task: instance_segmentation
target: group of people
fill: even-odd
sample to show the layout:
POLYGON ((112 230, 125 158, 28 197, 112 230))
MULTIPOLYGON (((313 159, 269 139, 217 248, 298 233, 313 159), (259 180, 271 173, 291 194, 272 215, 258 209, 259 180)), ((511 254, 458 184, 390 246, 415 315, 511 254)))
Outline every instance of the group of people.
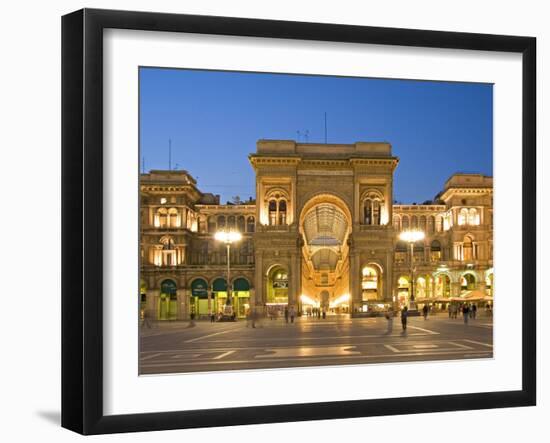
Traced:
POLYGON ((317 308, 308 308, 306 311, 306 315, 309 317, 321 318, 326 319, 326 313, 325 309, 317 308))
POLYGON ((464 323, 467 324, 469 319, 476 319, 477 315, 478 307, 475 303, 466 303, 456 304, 452 303, 454 304, 449 304, 448 311, 449 318, 454 319, 458 318, 458 314, 461 313, 463 317, 464 323))

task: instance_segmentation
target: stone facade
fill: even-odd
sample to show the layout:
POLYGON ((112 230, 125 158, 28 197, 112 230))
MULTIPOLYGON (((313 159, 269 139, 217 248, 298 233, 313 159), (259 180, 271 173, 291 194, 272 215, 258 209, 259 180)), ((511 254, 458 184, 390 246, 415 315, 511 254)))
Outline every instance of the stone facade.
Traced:
POLYGON ((239 318, 251 309, 270 315, 279 313, 287 306, 300 312, 312 309, 333 310, 355 314, 410 303, 411 286, 419 303, 441 304, 475 289, 492 296, 492 178, 477 174, 454 174, 434 200, 412 205, 395 204, 393 198, 393 173, 398 164, 388 143, 322 144, 300 144, 293 141, 260 140, 249 160, 256 174, 256 200, 220 205, 219 197, 199 191, 194 180, 186 171, 153 171, 141 175, 141 286, 143 312, 152 317, 166 319, 188 319, 191 313, 201 317, 220 310, 228 295, 224 286, 227 273, 226 249, 212 238, 216 230, 239 230, 244 238, 231 247, 231 286, 234 290, 233 304, 239 318), (411 229, 423 230, 426 239, 414 245, 412 267, 410 247, 399 240, 400 232, 411 229))

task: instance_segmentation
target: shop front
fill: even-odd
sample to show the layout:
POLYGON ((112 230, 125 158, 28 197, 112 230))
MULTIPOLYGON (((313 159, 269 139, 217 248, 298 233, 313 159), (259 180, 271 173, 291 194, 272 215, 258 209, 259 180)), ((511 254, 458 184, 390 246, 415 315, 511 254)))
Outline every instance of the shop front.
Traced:
POLYGON ((232 297, 234 305, 234 309, 238 318, 245 318, 250 306, 250 285, 247 279, 243 278, 236 278, 233 283, 233 288, 232 297))
POLYGON ((191 293, 189 307, 189 314, 198 319, 202 318, 207 317, 209 313, 208 302, 208 285, 206 281, 202 278, 198 278, 193 280, 191 284, 191 293))
POLYGON ((177 316, 177 287, 176 283, 172 280, 165 280, 161 282, 160 288, 160 292, 157 309, 158 315, 158 320, 176 320, 177 316))

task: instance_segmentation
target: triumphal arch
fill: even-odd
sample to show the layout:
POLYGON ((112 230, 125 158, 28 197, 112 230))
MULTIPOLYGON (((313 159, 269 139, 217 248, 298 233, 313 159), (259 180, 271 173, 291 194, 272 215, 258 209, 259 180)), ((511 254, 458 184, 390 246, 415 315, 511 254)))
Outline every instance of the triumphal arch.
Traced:
POLYGON ((393 173, 398 163, 389 143, 321 144, 300 144, 293 141, 261 140, 257 144, 257 152, 248 156, 256 174, 256 212, 257 228, 254 237, 255 268, 254 275, 255 297, 253 302, 257 306, 290 306, 300 310, 303 304, 320 305, 322 309, 344 304, 353 312, 363 305, 366 297, 372 302, 392 303, 394 251, 396 234, 392 221, 393 189, 393 173))

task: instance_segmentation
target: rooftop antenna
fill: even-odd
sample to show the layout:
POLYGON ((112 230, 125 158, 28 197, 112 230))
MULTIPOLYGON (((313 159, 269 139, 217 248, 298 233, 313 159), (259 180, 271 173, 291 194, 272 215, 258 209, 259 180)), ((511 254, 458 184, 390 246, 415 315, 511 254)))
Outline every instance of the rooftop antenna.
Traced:
POLYGON ((310 130, 306 130, 304 136, 305 138, 305 142, 308 143, 309 131, 310 130))
POLYGON ((169 139, 169 150, 168 154, 169 160, 169 170, 170 172, 172 168, 171 167, 171 139, 169 139))
POLYGON ((142 160, 142 172, 144 175, 145 171, 145 158, 143 155, 142 160))
POLYGON ((297 141, 300 141, 301 134, 299 130, 296 131, 297 135, 297 141))
POLYGON ((324 143, 327 144, 327 114, 328 113, 324 112, 324 136, 325 140, 324 143))

